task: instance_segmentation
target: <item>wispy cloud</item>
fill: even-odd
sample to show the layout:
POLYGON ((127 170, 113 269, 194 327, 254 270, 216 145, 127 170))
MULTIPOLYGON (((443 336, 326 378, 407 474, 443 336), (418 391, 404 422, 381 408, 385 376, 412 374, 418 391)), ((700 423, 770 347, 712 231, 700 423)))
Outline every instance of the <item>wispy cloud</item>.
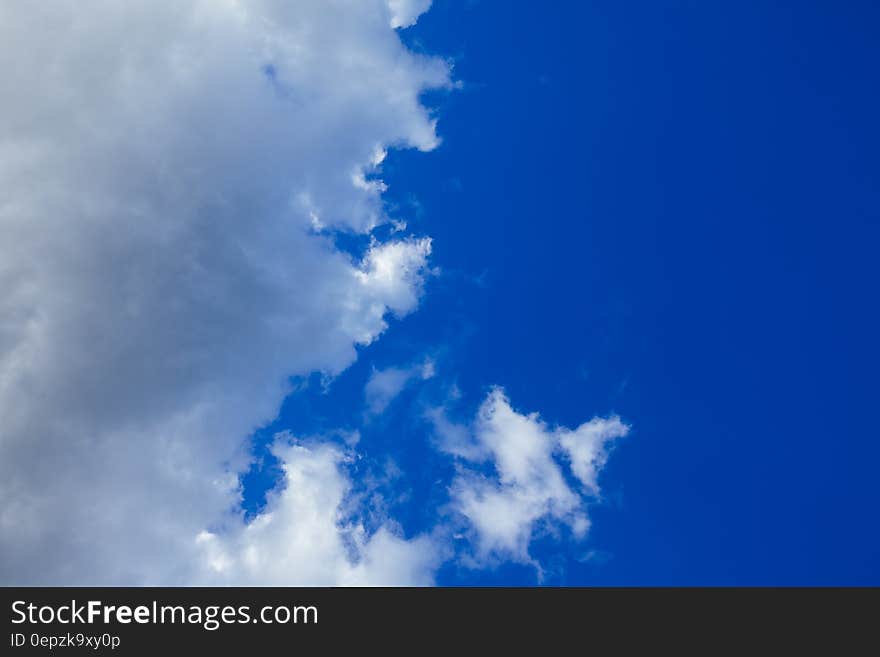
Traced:
POLYGON ((435 365, 432 359, 428 358, 423 361, 406 367, 391 367, 373 370, 365 386, 364 395, 368 412, 373 415, 378 415, 385 411, 392 401, 413 381, 431 379, 435 373, 435 365))

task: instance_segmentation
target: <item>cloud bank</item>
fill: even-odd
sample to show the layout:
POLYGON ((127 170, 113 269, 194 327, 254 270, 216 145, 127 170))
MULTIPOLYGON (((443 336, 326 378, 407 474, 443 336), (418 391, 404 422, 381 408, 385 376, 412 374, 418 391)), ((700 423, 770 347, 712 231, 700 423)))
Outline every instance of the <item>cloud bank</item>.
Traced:
POLYGON ((334 248, 328 230, 365 232, 385 220, 375 167, 387 147, 433 148, 438 142, 432 118, 418 100, 423 89, 448 85, 447 64, 406 51, 390 24, 416 18, 412 4, 368 0, 327 3, 322 0, 229 2, 201 0, 63 1, 13 1, 0 4, 0 317, 0 577, 2 583, 173 583, 189 581, 188 557, 199 554, 192 537, 239 505, 237 474, 244 466, 246 436, 275 416, 291 375, 319 371, 337 374, 355 359, 355 345, 370 343, 384 330, 389 314, 402 316, 416 308, 431 240, 413 237, 373 245, 360 261, 334 248))
MULTIPOLYGON (((0 583, 7 585, 278 584, 427 584, 450 551, 450 526, 442 522, 428 534, 405 537, 392 517, 366 523, 363 502, 353 493, 355 446, 279 435, 273 448, 284 472, 264 511, 248 524, 242 519, 239 475, 248 468, 248 436, 275 417, 293 375, 341 372, 356 359, 356 347, 377 340, 392 316, 402 317, 417 308, 429 266, 431 238, 394 232, 356 258, 334 246, 336 231, 368 235, 384 221, 380 164, 388 147, 430 150, 438 144, 433 118, 418 100, 423 90, 451 85, 447 63, 407 51, 395 29, 412 25, 430 0, 131 0, 123 4, 106 0, 11 0, 0 4, 0 387, 0 583)), ((572 431, 548 428, 534 415, 519 415, 499 390, 489 396, 472 426, 461 427, 435 415, 441 446, 461 466, 449 489, 450 506, 473 540, 471 563, 478 566, 499 558, 529 562, 528 545, 544 522, 562 523, 581 537, 588 526, 584 499, 595 494, 607 442, 627 432, 619 420, 595 420, 572 431)), ((424 366, 377 371, 364 392, 369 410, 380 413, 410 381, 429 376, 424 366)))

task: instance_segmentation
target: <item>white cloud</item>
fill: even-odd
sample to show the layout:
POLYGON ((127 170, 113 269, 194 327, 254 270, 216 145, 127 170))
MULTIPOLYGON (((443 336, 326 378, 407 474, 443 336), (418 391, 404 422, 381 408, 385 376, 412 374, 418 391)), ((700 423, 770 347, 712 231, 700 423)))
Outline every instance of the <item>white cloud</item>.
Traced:
MULTIPOLYGON (((417 100, 424 89, 449 85, 447 64, 406 51, 393 28, 409 26, 431 2, 383 0, 240 0, 49 0, 0 2, 0 432, 0 584, 425 584, 443 557, 442 528, 430 536, 408 537, 356 495, 350 466, 359 433, 345 435, 346 448, 329 442, 280 441, 275 448, 286 475, 263 513, 247 526, 240 519, 238 474, 248 466, 246 438, 276 415, 292 374, 339 373, 356 359, 356 346, 376 340, 390 315, 403 316, 417 307, 428 268, 431 239, 404 236, 373 244, 359 261, 336 249, 324 229, 366 233, 384 220, 379 166, 387 147, 433 148, 438 143, 433 119, 417 100)), ((519 416, 499 391, 490 395, 472 429, 448 423, 446 450, 468 460, 452 486, 453 504, 471 524, 478 558, 528 559, 528 544, 538 524, 549 519, 586 531, 584 501, 563 476, 555 451, 566 458, 585 492, 594 496, 607 442, 627 430, 618 420, 595 420, 574 430, 550 430, 534 416, 519 416), (495 464, 492 476, 477 472, 480 460, 495 464)), ((368 406, 385 407, 406 383, 386 369, 367 386, 368 406)), ((419 365, 407 375, 427 377, 430 371, 419 365)))
POLYGON ((411 382, 418 379, 425 380, 434 377, 434 364, 431 359, 427 359, 421 363, 402 368, 398 367, 391 367, 381 370, 374 369, 365 386, 365 396, 367 407, 370 413, 375 415, 383 413, 389 405, 403 390, 411 382))
MULTIPOLYGON (((385 0, 339 1, 78 0, 0 3, 0 369, 0 582, 7 584, 170 584, 190 582, 203 549, 193 538, 213 523, 222 522, 238 505, 237 473, 246 466, 244 440, 252 430, 273 418, 287 389, 287 376, 318 370, 337 374, 356 358, 355 345, 371 342, 385 329, 387 312, 404 315, 418 303, 431 241, 411 238, 373 245, 361 263, 336 250, 315 226, 364 232, 384 220, 377 166, 386 147, 433 148, 437 143, 433 121, 418 99, 424 88, 448 85, 447 64, 406 51, 390 24, 385 0)), ((358 566, 302 562, 289 581, 315 567, 313 581, 337 573, 346 582, 393 576, 374 554, 381 548, 406 553, 408 543, 382 532, 361 545, 358 566)), ((310 469, 329 468, 335 456, 295 452, 289 467, 307 482, 310 469)), ((426 3, 391 3, 398 24, 413 20, 426 3)), ((414 564, 408 574, 421 582, 422 567, 414 564)), ((326 526, 314 536, 333 541, 326 526)), ((336 497, 318 498, 326 510, 336 497)))
POLYGON ((283 463, 284 477, 277 491, 270 495, 266 510, 249 524, 227 527, 223 533, 202 532, 197 541, 203 551, 205 570, 197 578, 207 584, 350 586, 389 585, 430 585, 442 554, 429 535, 406 540, 389 523, 369 532, 356 515, 345 514, 351 495, 352 482, 346 467, 353 454, 327 442, 301 443, 281 435, 272 450, 283 463))
POLYGON ((391 26, 395 28, 404 28, 415 24, 419 17, 431 7, 432 0, 388 0, 388 5, 391 11, 391 26))
POLYGON ((609 418, 595 418, 581 425, 576 430, 558 429, 555 433, 560 446, 566 453, 573 473, 587 492, 598 496, 599 490, 597 479, 598 472, 605 464, 608 457, 607 446, 612 439, 627 435, 629 428, 616 415, 609 418))
POLYGON ((450 425, 440 410, 433 415, 440 419, 441 447, 465 460, 451 486, 452 508, 467 520, 475 545, 473 564, 480 565, 503 559, 538 565, 529 554, 529 545, 540 530, 555 531, 559 525, 567 526, 576 538, 582 538, 590 526, 585 497, 599 495, 596 477, 607 457, 607 444, 614 439, 626 435, 629 428, 616 417, 606 419, 596 418, 573 430, 549 427, 535 414, 523 415, 514 410, 501 389, 496 388, 487 396, 470 431, 466 433, 462 425, 450 425), (566 456, 572 472, 582 485, 580 490, 570 484, 556 455, 561 450, 566 456), (488 461, 493 468, 490 474, 481 471, 474 465, 488 461))
MULTIPOLYGON (((445 519, 430 532, 411 538, 402 537, 371 475, 361 475, 361 483, 367 482, 367 492, 356 493, 351 467, 359 458, 350 440, 345 448, 326 438, 298 440, 284 433, 277 435, 272 451, 282 464, 285 477, 267 498, 266 508, 249 525, 235 519, 215 532, 203 532, 197 540, 204 568, 196 577, 196 582, 212 585, 244 584, 259 585, 307 584, 312 585, 431 585, 437 568, 453 554, 448 544, 451 526, 445 519)), ((506 559, 535 565, 540 571, 542 566, 529 555, 529 545, 540 523, 552 531, 554 522, 567 525, 576 538, 583 538, 589 526, 585 498, 599 495, 595 477, 606 457, 607 442, 626 434, 629 428, 617 418, 594 419, 573 430, 547 427, 535 414, 523 415, 513 410, 503 392, 497 388, 488 395, 471 427, 455 426, 470 433, 471 449, 452 452, 468 461, 459 470, 450 488, 452 508, 466 519, 474 545, 463 563, 478 567, 506 559), (590 473, 579 491, 567 482, 555 453, 561 450, 567 455, 574 473, 590 473), (489 475, 480 473, 474 465, 489 461, 494 471, 489 475)), ((402 475, 392 462, 378 479, 395 479, 402 475)))
POLYGON ((432 425, 435 445, 439 450, 448 454, 472 461, 482 461, 487 455, 486 448, 475 439, 469 426, 451 421, 447 416, 444 408, 440 407, 426 409, 425 417, 432 425))

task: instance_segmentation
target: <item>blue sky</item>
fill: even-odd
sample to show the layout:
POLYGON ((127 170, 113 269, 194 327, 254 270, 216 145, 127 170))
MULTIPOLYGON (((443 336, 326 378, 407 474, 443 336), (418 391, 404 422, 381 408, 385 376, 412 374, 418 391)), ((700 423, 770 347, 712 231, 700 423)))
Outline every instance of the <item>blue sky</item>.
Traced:
POLYGON ((366 0, 231 3, 132 0, 122 9, 86 1, 0 7, 0 143, 0 450, 0 584, 876 585, 880 583, 876 407, 880 206, 877 5, 867 2, 575 2, 366 0))
MULTIPOLYGON (((604 501, 592 508, 593 527, 585 545, 536 544, 533 555, 551 565, 547 584, 877 584, 880 571, 875 405, 878 358, 877 255, 880 215, 876 70, 878 9, 869 3, 574 3, 562 12, 535 3, 439 2, 404 37, 413 48, 452 57, 461 90, 430 94, 443 144, 432 154, 394 150, 382 168, 390 210, 405 213, 411 228, 433 235, 439 276, 431 280, 421 309, 396 324, 325 392, 317 384, 287 400, 275 427, 310 432, 341 426, 360 427, 362 450, 398 459, 414 496, 398 513, 408 531, 419 531, 435 520, 421 510, 444 469, 427 447, 420 409, 458 385, 461 411, 473 412, 490 385, 503 385, 518 408, 539 411, 548 422, 572 426, 587 416, 618 413, 633 427, 602 473, 604 501), (371 370, 416 361, 429 353, 437 359, 437 379, 406 392, 376 422, 362 424, 363 385, 371 370)), ((474 572, 446 566, 438 578, 442 584, 533 584, 534 569, 515 565, 474 572)), ((247 498, 255 505, 262 479, 255 477, 247 498)))

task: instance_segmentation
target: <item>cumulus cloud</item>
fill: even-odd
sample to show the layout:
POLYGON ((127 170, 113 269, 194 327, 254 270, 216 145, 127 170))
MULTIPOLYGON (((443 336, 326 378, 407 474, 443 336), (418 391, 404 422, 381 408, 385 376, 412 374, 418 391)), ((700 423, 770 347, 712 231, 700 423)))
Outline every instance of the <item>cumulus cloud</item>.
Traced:
POLYGON ((272 449, 283 465, 284 477, 277 490, 269 496, 266 510, 248 525, 237 524, 220 533, 202 532, 197 539, 203 554, 204 571, 197 578, 205 584, 352 586, 389 585, 430 585, 442 554, 440 547, 428 534, 405 540, 391 521, 369 529, 360 518, 361 504, 351 495, 352 481, 346 466, 356 455, 329 442, 301 442, 281 434, 272 449))
POLYGON ((391 367, 379 370, 374 369, 365 386, 365 399, 369 413, 374 415, 381 414, 409 383, 416 380, 426 380, 434 377, 434 364, 431 359, 427 359, 421 363, 412 365, 408 367, 391 367))
POLYGON ((431 6, 433 0, 388 0, 388 5, 391 11, 391 26, 395 28, 404 28, 415 24, 421 14, 425 13, 431 6))
MULTIPOLYGON (((236 518, 215 532, 202 531, 197 540, 202 568, 195 580, 204 584, 431 585, 438 567, 454 555, 450 540, 459 523, 441 513, 439 524, 424 534, 405 538, 387 508, 372 475, 360 474, 368 489, 357 492, 353 465, 362 457, 356 451, 356 441, 344 440, 342 445, 328 436, 301 440, 281 432, 271 450, 281 463, 285 475, 268 497, 266 508, 247 526, 236 518)), ((489 392, 472 423, 466 425, 449 422, 442 408, 432 409, 428 417, 435 421, 441 449, 458 459, 457 472, 449 488, 449 507, 464 523, 467 548, 459 553, 463 565, 473 567, 491 566, 505 560, 534 565, 542 574, 542 564, 529 553, 530 543, 541 533, 559 536, 559 529, 564 526, 576 541, 583 539, 589 528, 588 503, 599 498, 598 474, 607 460, 610 444, 630 431, 618 417, 594 418, 573 429, 547 426, 536 413, 517 413, 500 387, 489 392)), ((417 377, 431 361, 424 365, 398 370, 417 377)), ((392 479, 402 476, 395 468, 392 479)))
MULTIPOLYGON (((356 345, 371 342, 385 329, 389 313, 402 316, 416 308, 431 246, 427 238, 406 237, 373 244, 360 260, 336 249, 326 230, 366 232, 385 220, 378 176, 382 154, 389 147, 433 148, 438 142, 433 119, 418 100, 423 89, 449 85, 445 62, 408 52, 391 26, 409 24, 429 2, 339 1, 82 0, 11 1, 0 3, 0 393, 0 581, 5 584, 170 584, 190 582, 206 547, 193 539, 213 523, 229 522, 239 504, 238 473, 246 467, 246 436, 276 415, 290 375, 319 371, 338 374, 356 358, 356 345)), ((359 565, 352 567, 328 537, 333 567, 314 562, 314 581, 370 581, 383 577, 424 581, 423 565, 388 574, 375 555, 379 549, 407 552, 409 544, 385 529, 368 540, 355 537, 359 565)), ((337 453, 290 448, 287 473, 308 485, 340 464, 337 453)), ((326 492, 311 487, 325 522, 343 484, 326 492)), ((282 496, 278 512, 298 521, 302 500, 282 496)), ((241 536, 275 535, 277 520, 241 536)), ((321 539, 329 524, 308 530, 321 539)), ((286 581, 305 577, 306 564, 286 581)))
MULTIPOLYGON (((405 536, 383 509, 355 494, 356 431, 344 442, 279 438, 273 449, 285 474, 263 510, 250 524, 241 520, 239 476, 249 465, 247 436, 276 416, 292 375, 341 372, 356 359, 356 348, 378 338, 392 316, 402 317, 417 307, 428 272, 431 239, 397 230, 356 258, 333 245, 336 230, 368 236, 383 221, 381 162, 388 147, 434 148, 438 143, 434 120, 418 100, 424 89, 449 86, 447 63, 407 51, 394 28, 410 26, 431 3, 425 0, 228 0, 49 0, 0 2, 0 384, 0 584, 428 584, 446 553, 443 526, 429 535, 405 536)), ((477 562, 506 557, 528 562, 528 545, 542 522, 562 523, 581 536, 586 530, 585 496, 595 496, 608 442, 627 431, 617 418, 593 420, 574 430, 550 429, 534 415, 519 415, 497 390, 488 397, 473 425, 457 425, 434 413, 440 446, 462 464, 450 489, 454 510, 469 523, 477 562)), ((380 413, 411 379, 430 376, 430 364, 376 371, 364 390, 369 409, 380 413)))
POLYGON ((476 420, 470 428, 449 423, 438 409, 432 417, 442 420, 436 426, 441 436, 440 448, 464 459, 450 488, 452 508, 465 519, 475 546, 472 563, 481 565, 504 559, 539 565, 529 554, 530 543, 542 529, 552 533, 560 526, 566 526, 576 539, 583 538, 590 527, 586 504, 589 498, 598 496, 597 474, 606 461, 609 442, 627 434, 629 428, 617 417, 595 418, 572 430, 562 427, 550 428, 535 413, 524 415, 513 409, 503 391, 498 388, 492 390, 480 408, 476 420), (562 462, 566 462, 579 485, 574 485, 566 475, 562 462), (477 465, 489 463, 489 472, 477 465))

